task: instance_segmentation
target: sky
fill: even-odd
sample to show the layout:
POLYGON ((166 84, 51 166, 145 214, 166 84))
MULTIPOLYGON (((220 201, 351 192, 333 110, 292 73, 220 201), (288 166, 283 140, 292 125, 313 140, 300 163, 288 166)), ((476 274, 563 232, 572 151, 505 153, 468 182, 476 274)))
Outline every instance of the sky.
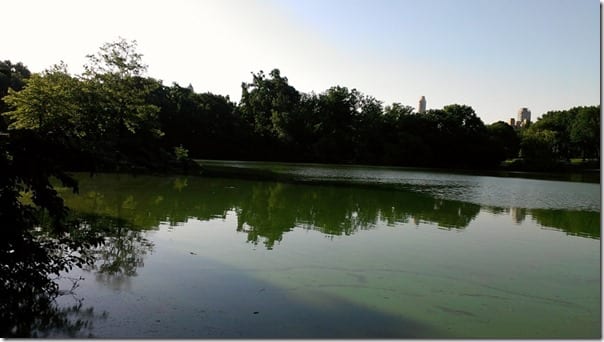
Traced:
POLYGON ((2 32, 0 59, 23 63, 33 72, 40 72, 63 60, 74 74, 82 72, 88 54, 94 54, 103 43, 123 38, 137 41, 139 51, 148 67, 147 75, 162 80, 166 86, 176 82, 182 86, 193 85, 195 91, 227 95, 234 101, 241 99, 241 82, 251 82, 251 72, 279 70, 298 91, 320 93, 335 85, 354 88, 389 105, 395 102, 416 107, 421 96, 426 96, 428 109, 437 109, 453 103, 470 105, 486 124, 515 117, 520 107, 529 107, 534 120, 547 111, 600 103, 600 1, 594 0, 239 0, 0 0, 2 32))

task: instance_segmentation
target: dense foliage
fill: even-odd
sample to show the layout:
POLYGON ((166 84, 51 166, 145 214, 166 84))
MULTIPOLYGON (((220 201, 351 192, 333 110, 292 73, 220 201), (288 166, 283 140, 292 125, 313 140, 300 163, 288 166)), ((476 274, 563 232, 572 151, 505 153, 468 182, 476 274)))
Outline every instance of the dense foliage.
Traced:
POLYGON ((520 157, 538 162, 540 166, 547 167, 557 161, 568 161, 572 158, 591 159, 600 160, 600 106, 591 106, 589 107, 575 107, 568 110, 552 111, 545 113, 538 121, 521 131, 521 146, 520 157))
POLYGON ((396 103, 385 106, 374 98, 343 86, 334 86, 319 94, 299 92, 277 68, 267 75, 263 72, 253 73, 251 82, 242 84, 242 96, 238 104, 224 96, 207 93, 196 93, 192 87, 166 86, 159 80, 143 76, 146 69, 135 43, 121 40, 103 45, 97 54, 90 56, 83 75, 71 75, 63 63, 33 76, 21 63, 13 64, 7 60, 0 65, 0 94, 7 94, 0 105, 9 131, 24 129, 61 140, 71 151, 72 160, 67 162, 67 168, 88 170, 165 169, 185 163, 188 158, 211 159, 235 159, 472 168, 496 168, 503 160, 521 157, 524 161, 544 168, 572 158, 599 159, 599 107, 578 107, 563 111, 547 112, 538 122, 518 130, 503 122, 485 125, 470 106, 454 104, 420 114, 411 107, 396 103))

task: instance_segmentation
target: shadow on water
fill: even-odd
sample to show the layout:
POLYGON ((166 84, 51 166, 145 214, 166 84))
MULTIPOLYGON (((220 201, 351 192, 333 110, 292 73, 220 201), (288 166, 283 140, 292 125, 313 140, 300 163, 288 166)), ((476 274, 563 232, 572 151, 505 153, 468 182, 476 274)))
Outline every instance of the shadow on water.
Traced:
MULTIPOLYGON (((416 338, 425 337, 436 338, 446 336, 444 332, 433 326, 399 315, 388 314, 371 307, 365 307, 346 300, 325 295, 318 291, 299 296, 297 288, 280 288, 254 278, 246 272, 200 256, 188 255, 188 259, 168 269, 161 269, 162 287, 136 292, 143 300, 129 300, 125 298, 99 298, 99 306, 108 307, 110 312, 106 319, 95 321, 94 337, 109 338, 247 338, 416 338), (197 268, 190 265, 202 265, 197 268)), ((139 282, 147 281, 151 278, 142 278, 139 282)))

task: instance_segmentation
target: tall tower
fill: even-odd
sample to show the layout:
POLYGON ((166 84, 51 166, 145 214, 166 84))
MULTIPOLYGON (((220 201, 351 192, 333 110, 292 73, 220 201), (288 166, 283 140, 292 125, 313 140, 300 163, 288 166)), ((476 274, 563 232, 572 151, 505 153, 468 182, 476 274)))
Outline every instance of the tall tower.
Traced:
POLYGON ((426 101, 425 96, 421 96, 421 97, 419 101, 418 109, 418 113, 425 113, 426 109, 426 101))
POLYGON ((517 122, 518 125, 524 126, 528 123, 531 122, 531 112, 528 108, 524 107, 523 107, 518 110, 517 122))

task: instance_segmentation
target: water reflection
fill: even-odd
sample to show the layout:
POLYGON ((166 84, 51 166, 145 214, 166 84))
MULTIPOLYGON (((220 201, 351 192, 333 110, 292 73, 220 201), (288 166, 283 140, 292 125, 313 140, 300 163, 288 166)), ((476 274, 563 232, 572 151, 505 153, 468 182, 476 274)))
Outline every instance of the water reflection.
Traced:
MULTIPOLYGON (((49 235, 44 228, 47 224, 44 218, 35 238, 22 240, 22 244, 27 244, 27 255, 19 255, 14 249, 0 255, 1 265, 11 265, 10 269, 3 266, 0 278, 0 336, 25 338, 34 337, 92 337, 93 321, 106 318, 107 312, 96 313, 92 306, 85 305, 84 298, 79 297, 77 289, 84 278, 70 275, 63 266, 54 266, 54 259, 42 255, 60 253, 61 258, 71 259, 69 252, 85 259, 93 258, 94 264, 82 264, 77 260, 72 261, 86 270, 95 274, 97 282, 103 283, 116 290, 128 287, 132 276, 136 276, 138 268, 144 266, 144 258, 153 249, 153 244, 146 239, 143 231, 134 229, 127 220, 110 216, 93 214, 84 214, 75 212, 71 214, 67 226, 78 227, 69 234, 73 240, 73 245, 49 235), (37 255, 38 259, 31 257, 37 255)), ((95 193, 102 196, 93 196, 97 200, 103 196, 99 193, 95 193)), ((127 202, 132 200, 134 196, 129 196, 127 202)))
POLYGON ((7 338, 51 337, 57 333, 69 337, 86 337, 86 332, 91 330, 93 319, 99 317, 92 307, 84 306, 81 298, 76 297, 73 291, 77 284, 78 279, 59 277, 50 280, 57 283, 56 289, 47 289, 37 275, 45 270, 39 269, 29 276, 25 275, 20 277, 8 276, 2 276, 2 298, 0 302, 0 337, 7 338), (71 286, 63 287, 57 284, 71 282, 71 286))
MULTIPOLYGON (((330 235, 350 235, 362 230, 371 229, 379 223, 390 225, 402 223, 418 225, 425 222, 443 229, 464 229, 480 212, 481 206, 472 203, 443 199, 408 191, 366 186, 318 185, 216 178, 131 176, 102 174, 94 177, 83 176, 79 178, 82 195, 64 194, 67 205, 77 212, 117 218, 130 229, 120 230, 119 224, 112 229, 116 235, 108 235, 117 245, 136 242, 136 246, 122 246, 123 251, 129 249, 135 252, 150 249, 140 237, 127 236, 131 231, 154 228, 165 222, 173 226, 184 223, 190 218, 205 220, 226 217, 227 212, 234 210, 237 215, 237 226, 233 228, 247 235, 247 240, 255 244, 262 243, 269 249, 283 239, 284 234, 296 227, 315 230, 330 235)), ((539 209, 485 207, 481 208, 497 215, 510 215, 512 222, 520 223, 529 216, 542 226, 561 230, 573 235, 594 238, 600 237, 598 212, 539 209)), ((106 252, 110 260, 120 260, 129 254, 121 256, 115 249, 106 252)), ((106 274, 116 266, 107 265, 106 274)), ((143 261, 128 259, 134 264, 143 261)))
MULTIPOLYGON (((255 253, 260 257, 273 258, 280 255, 279 242, 286 238, 288 231, 305 229, 318 231, 329 236, 346 236, 377 227, 391 226, 397 228, 413 226, 426 226, 449 230, 463 231, 479 216, 478 222, 488 222, 490 214, 499 216, 495 221, 500 222, 508 220, 510 226, 522 225, 524 221, 531 220, 547 229, 554 229, 578 236, 599 239, 600 235, 599 229, 600 221, 599 213, 595 212, 492 207, 482 206, 466 202, 434 197, 416 192, 372 186, 352 186, 320 184, 293 183, 216 178, 178 177, 160 177, 142 176, 132 177, 124 175, 107 175, 101 174, 94 177, 80 176, 80 195, 74 195, 67 192, 63 194, 69 207, 73 209, 79 220, 85 223, 86 227, 105 236, 105 244, 94 249, 94 254, 98 259, 94 267, 88 269, 98 281, 110 288, 110 293, 117 293, 111 290, 129 290, 121 293, 135 293, 141 290, 139 284, 143 283, 147 284, 154 275, 164 279, 184 279, 179 286, 191 289, 184 297, 187 305, 174 304, 173 310, 180 313, 182 317, 199 317, 194 315, 199 311, 198 303, 214 303, 210 298, 217 300, 214 308, 230 307, 241 308, 230 303, 247 302, 233 297, 232 293, 248 294, 253 293, 254 297, 266 294, 269 288, 267 284, 250 283, 246 285, 242 278, 232 279, 228 277, 237 276, 249 276, 249 274, 242 275, 239 268, 232 272, 225 272, 222 267, 207 264, 213 259, 205 259, 200 263, 182 263, 186 266, 180 268, 176 264, 191 258, 202 258, 201 253, 195 250, 198 254, 190 253, 191 249, 178 250, 178 262, 174 263, 174 269, 165 269, 152 262, 141 272, 145 259, 153 252, 154 246, 146 237, 151 238, 145 230, 156 229, 160 226, 169 225, 184 233, 195 231, 195 234, 205 232, 196 225, 191 225, 181 228, 176 227, 192 219, 204 221, 221 220, 215 224, 206 225, 217 231, 224 231, 224 227, 240 232, 234 236, 255 245, 263 246, 267 249, 277 249, 277 251, 266 253, 256 253, 247 248, 242 250, 255 253), (226 303, 219 303, 222 299, 215 296, 222 293, 232 301, 226 303), (221 289, 215 293, 200 291, 199 288, 221 289), (188 305, 192 305, 189 313, 181 310, 188 305), (138 283, 132 278, 140 273, 140 278, 138 283), (248 291, 242 291, 242 286, 249 286, 248 291), (198 277, 201 270, 205 276, 198 277), (203 264, 203 268, 199 268, 199 264, 203 264)), ((264 317, 272 312, 275 316, 270 319, 275 321, 285 313, 292 307, 291 297, 288 291, 298 291, 303 294, 310 288, 317 290, 318 286, 335 284, 330 279, 342 279, 342 272, 331 270, 327 272, 322 269, 305 270, 299 274, 311 274, 311 279, 297 278, 297 270, 286 276, 293 276, 295 280, 295 287, 281 286, 276 287, 287 301, 278 310, 261 309, 254 307, 245 308, 254 317, 258 310, 264 317), (315 279, 322 279, 322 282, 315 283, 315 279)), ((431 264, 430 259, 445 255, 447 260, 453 256, 457 256, 457 260, 450 263, 462 265, 467 259, 465 254, 466 250, 458 248, 464 244, 442 244, 434 242, 434 246, 428 243, 428 247, 438 246, 429 253, 428 262, 422 263, 420 257, 405 265, 410 268, 423 271, 428 266, 436 268, 432 270, 438 274, 443 263, 431 264)), ((500 281, 492 274, 490 263, 499 270, 503 264, 499 264, 498 253, 494 253, 492 259, 484 258, 471 270, 472 279, 484 279, 496 283, 500 281)), ((354 283, 366 290, 389 288, 380 282, 390 283, 391 279, 384 280, 381 274, 366 275, 365 269, 361 269, 364 278, 358 278, 361 285, 354 283), (374 288, 365 284, 368 278, 378 283, 374 288)), ((159 297, 144 308, 164 307, 161 299, 164 289, 171 288, 161 281, 162 286, 151 286, 145 300, 150 302, 150 298, 159 297)), ((450 315, 469 311, 463 308, 458 310, 453 306, 439 304, 435 306, 427 306, 450 315)), ((400 248, 402 255, 415 255, 410 247, 414 247, 415 240, 407 239, 405 234, 405 239, 401 240, 407 248, 400 248)), ((195 318, 184 319, 182 325, 175 324, 179 327, 188 328, 198 326, 195 318)), ((217 315, 204 315, 203 320, 213 319, 217 322, 224 320, 223 312, 217 311, 217 315)), ((392 336, 415 336, 412 332, 415 320, 410 320, 411 331, 392 333, 392 336)), ((154 235, 157 241, 164 241, 159 237, 168 238, 177 237, 163 230, 154 235)), ((175 313, 170 312, 161 318, 162 328, 175 313)), ((359 250, 353 248, 349 253, 359 255, 359 260, 367 259, 359 250)), ((122 298, 120 297, 112 308, 117 308, 117 317, 121 317, 119 313, 122 298)), ((131 332, 132 336, 144 336, 150 332, 141 330, 137 332, 131 332)), ((490 292, 486 293, 471 294, 482 301, 483 296, 490 296, 490 292)), ((339 310, 326 318, 341 317, 343 311, 339 310)), ((250 329, 241 331, 258 331, 258 325, 250 323, 250 329)), ((446 240, 450 234, 446 232, 435 236, 446 240)), ((390 301, 389 296, 378 296, 385 304, 390 301)), ((379 316, 381 324, 376 322, 374 326, 382 326, 387 319, 379 316)), ((101 307, 114 314, 110 304, 101 307)), ((396 255, 391 259, 397 264, 402 258, 396 255)), ((532 268, 541 259, 526 263, 532 268)), ((172 297, 167 300, 177 303, 182 299, 172 297)), ((151 322, 160 326, 160 320, 154 317, 151 322)), ((235 312, 233 317, 239 322, 241 314, 235 312)), ((467 230, 480 229, 479 225, 474 224, 467 230)), ((571 239, 575 242, 590 242, 584 239, 571 239)), ((276 297, 272 296, 270 302, 273 309, 276 297)), ((445 279, 450 279, 445 276, 437 279, 439 284, 445 279)), ((514 270, 519 266, 517 260, 513 260, 514 270)), ((309 314, 315 315, 315 309, 308 308, 309 314)), ((314 234, 315 241, 325 240, 314 234)), ((158 255, 151 255, 150 260, 162 253, 158 247, 158 255)), ((274 332, 273 327, 267 326, 266 331, 274 332)), ((523 273, 511 272, 521 278, 523 273)), ((359 316, 358 322, 369 318, 359 316)), ((513 250, 503 249, 508 253, 514 254, 513 250)), ((149 323, 140 323, 146 329, 149 323)), ((417 326, 418 331, 428 328, 417 326)), ((363 312, 363 309, 355 308, 356 312, 363 312)), ((170 330, 161 331, 182 331, 177 328, 170 330)), ((257 333, 261 336, 274 336, 269 333, 265 335, 257 333)), ((543 234, 551 237, 559 234, 543 234)), ((93 293, 99 288, 91 287, 93 293)), ((344 282, 336 285, 351 285, 344 282)), ((247 333, 242 336, 257 336, 247 333)), ((228 256, 238 259, 229 252, 228 256)), ((348 241, 355 241, 355 239, 341 239, 348 241)), ((506 273, 505 279, 512 279, 506 273)), ((238 337, 235 333, 227 336, 238 337)), ((481 245, 477 243, 478 247, 482 253, 481 245)), ((111 317, 107 321, 119 319, 111 317)), ((533 228, 535 224, 525 226, 533 228)), ((500 242, 494 241, 494 247, 500 242)), ((180 287, 175 293, 181 293, 180 287)), ((295 317, 292 321, 296 321, 300 317, 295 317)), ((169 321, 177 322, 181 318, 169 321)), ((215 326, 224 326, 221 322, 215 326)), ((458 275, 453 275, 455 282, 458 275)), ((314 337, 322 335, 314 333, 314 337)), ((362 234, 367 237, 372 234, 362 234)), ((446 270, 451 269, 448 264, 446 270)), ((263 272, 260 276, 267 276, 263 272)), ((500 297, 493 297, 497 301, 500 297)), ((299 327, 296 323, 291 325, 299 327)), ((162 247, 163 253, 167 252, 162 247)), ((464 298, 464 303, 469 301, 464 298)), ((311 260, 309 264, 315 264, 311 260)), ((291 283, 284 281, 286 285, 291 283)))
POLYGON ((579 211, 551 210, 537 209, 532 209, 530 213, 533 219, 542 226, 552 228, 563 231, 570 235, 594 238, 599 239, 601 235, 600 224, 600 217, 599 213, 579 211))
POLYGON ((121 175, 99 175, 93 178, 85 177, 80 178, 81 195, 64 194, 68 206, 80 213, 94 213, 109 217, 117 217, 128 223, 134 230, 154 228, 164 221, 174 225, 185 222, 190 218, 205 220, 224 217, 228 211, 235 210, 238 218, 237 230, 246 234, 249 242, 258 243, 262 240, 268 249, 283 238, 283 234, 296 227, 317 230, 329 235, 350 235, 360 230, 370 229, 380 222, 390 225, 413 222, 416 226, 423 222, 434 224, 444 229, 463 229, 479 214, 480 206, 475 204, 441 199, 405 191, 356 186, 307 185, 288 183, 250 181, 226 179, 138 177, 129 177, 121 175))
MULTIPOLYGON (((140 229, 136 229, 126 220, 108 216, 85 214, 74 214, 80 222, 84 222, 88 229, 101 233, 104 237, 104 242, 97 246, 92 247, 89 253, 95 258, 95 264, 85 265, 84 269, 95 274, 97 282, 103 283, 114 289, 121 289, 128 288, 130 283, 130 277, 137 275, 137 268, 144 266, 144 257, 153 250, 153 243, 148 240, 140 229)), ((129 195, 129 201, 133 198, 129 195)))
POLYGON ((94 231, 77 219, 73 222, 67 222, 66 229, 78 226, 77 230, 71 231, 67 239, 44 228, 48 225, 47 216, 40 214, 40 226, 31 233, 27 231, 17 238, 6 233, 4 238, 8 245, 0 253, 0 337, 7 338, 53 337, 57 334, 69 337, 85 337, 92 327, 92 320, 104 315, 97 314, 92 307, 83 304, 83 298, 78 297, 75 291, 82 279, 65 275, 64 271, 71 269, 73 265, 78 265, 90 259, 89 249, 99 245, 98 232, 94 231))

